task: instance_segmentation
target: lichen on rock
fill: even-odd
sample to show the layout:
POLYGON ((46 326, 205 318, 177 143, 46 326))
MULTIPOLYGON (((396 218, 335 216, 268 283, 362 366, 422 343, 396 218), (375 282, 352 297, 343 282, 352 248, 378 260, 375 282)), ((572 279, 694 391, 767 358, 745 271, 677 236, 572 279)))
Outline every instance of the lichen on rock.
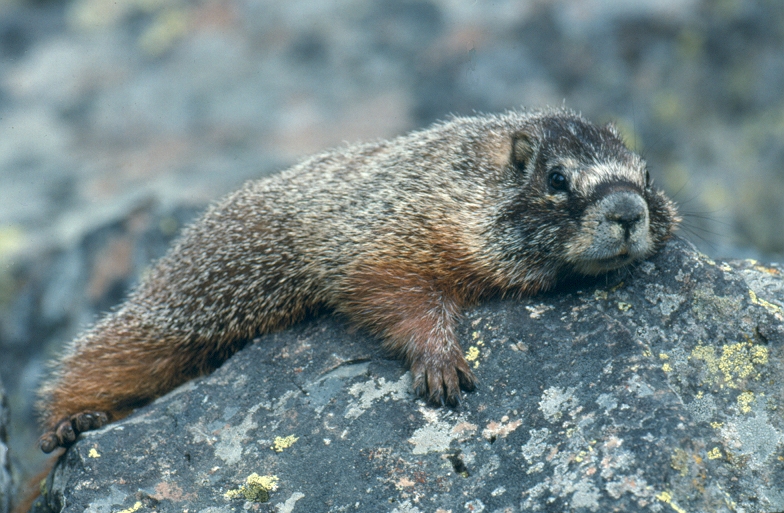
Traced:
POLYGON ((224 496, 260 501, 268 495, 271 509, 321 511, 325 506, 366 511, 463 511, 467 509, 526 511, 694 511, 767 513, 784 510, 784 399, 779 390, 784 378, 784 325, 777 312, 784 304, 784 284, 777 268, 744 261, 713 263, 676 238, 650 260, 626 272, 523 300, 489 301, 469 310, 457 331, 464 348, 478 347, 480 386, 455 409, 434 409, 409 394, 410 376, 403 363, 384 354, 376 339, 361 331, 350 330, 341 318, 327 315, 298 324, 287 331, 261 337, 214 372, 166 396, 110 428, 88 433, 65 454, 50 476, 45 500, 52 510, 126 509, 153 499, 159 511, 237 510, 241 504, 224 496), (245 481, 259 469, 278 478, 278 490, 245 481), (297 442, 279 453, 269 449, 290 434, 297 442), (162 477, 177 494, 157 493, 162 477))

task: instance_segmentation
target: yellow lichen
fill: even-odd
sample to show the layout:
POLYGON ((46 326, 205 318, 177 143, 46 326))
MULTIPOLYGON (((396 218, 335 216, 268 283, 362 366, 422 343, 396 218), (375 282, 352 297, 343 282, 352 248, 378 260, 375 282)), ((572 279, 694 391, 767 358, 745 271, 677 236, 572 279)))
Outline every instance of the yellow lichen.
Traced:
POLYGON ((292 434, 286 437, 276 437, 273 443, 273 449, 277 452, 281 452, 286 449, 292 446, 299 438, 292 434))
POLYGON ((771 303, 763 299, 759 298, 753 290, 749 290, 749 295, 752 303, 763 307, 772 314, 776 315, 777 317, 781 317, 784 313, 784 309, 777 305, 771 303))
POLYGON ((91 448, 88 453, 88 457, 93 458, 97 458, 101 457, 100 453, 94 448, 91 448))
POLYGON ((669 355, 668 355, 665 353, 660 353, 659 355, 659 359, 664 360, 665 360, 669 359, 669 355))
POLYGON ((663 372, 668 373, 672 372, 672 367, 669 363, 664 363, 661 368, 663 372))
POLYGON ((755 400, 754 392, 747 391, 740 394, 737 399, 738 407, 742 413, 749 413, 751 410, 751 404, 755 400))
POLYGON ((717 429, 717 430, 722 428, 724 424, 723 422, 711 422, 710 424, 713 429, 717 429))
POLYGON ((671 493, 667 492, 668 491, 664 491, 656 495, 657 499, 667 504, 674 510, 678 513, 686 513, 686 510, 678 506, 673 500, 671 493))
POLYGON ((625 312, 631 309, 632 305, 628 303, 622 302, 618 302, 617 305, 619 310, 623 312, 625 312))
POLYGON ((136 501, 134 505, 131 507, 120 511, 117 513, 134 513, 140 509, 142 508, 142 504, 140 501, 136 501))
POLYGON ((265 502, 269 501, 269 492, 276 490, 278 486, 279 478, 273 475, 260 476, 256 473, 253 473, 246 478, 246 483, 237 489, 228 491, 223 495, 228 499, 244 498, 249 501, 260 502, 265 502))
POLYGON ((477 346, 471 346, 466 353, 466 357, 465 355, 466 360, 470 362, 475 361, 478 359, 480 352, 477 346))
POLYGON ((760 376, 755 366, 768 364, 768 349, 763 346, 754 344, 750 341, 721 346, 721 356, 717 356, 715 347, 700 344, 692 350, 691 357, 705 362, 708 373, 708 381, 718 384, 722 387, 726 385, 731 388, 738 388, 738 381, 760 376))
POLYGON ((722 455, 723 457, 721 450, 717 447, 712 448, 707 454, 708 459, 712 460, 722 458, 722 455))

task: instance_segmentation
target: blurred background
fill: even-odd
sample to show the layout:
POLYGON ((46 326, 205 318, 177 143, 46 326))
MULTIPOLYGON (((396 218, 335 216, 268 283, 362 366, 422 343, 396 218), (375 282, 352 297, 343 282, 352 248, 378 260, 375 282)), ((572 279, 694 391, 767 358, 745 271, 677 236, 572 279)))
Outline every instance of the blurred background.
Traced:
POLYGON ((784 3, 777 0, 351 0, 319 1, 286 0, 0 0, 0 371, 12 408, 11 446, 22 473, 37 467, 31 393, 45 371, 44 363, 62 343, 119 300, 153 258, 160 255, 179 228, 211 201, 248 179, 279 171, 306 155, 345 142, 390 137, 454 115, 563 104, 598 122, 615 121, 631 147, 645 155, 653 178, 679 202, 685 218, 681 233, 713 258, 735 257, 778 260, 784 252, 784 3))

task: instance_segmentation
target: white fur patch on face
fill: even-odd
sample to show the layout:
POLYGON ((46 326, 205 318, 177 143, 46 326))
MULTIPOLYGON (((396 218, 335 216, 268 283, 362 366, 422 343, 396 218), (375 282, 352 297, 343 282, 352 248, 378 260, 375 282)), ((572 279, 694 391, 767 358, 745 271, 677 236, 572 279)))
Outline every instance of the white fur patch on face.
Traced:
POLYGON ((580 231, 567 247, 566 257, 578 272, 585 274, 598 274, 621 267, 635 260, 646 257, 652 250, 653 244, 650 233, 650 215, 644 199, 637 194, 629 191, 623 191, 609 194, 592 206, 584 213, 580 231))
POLYGON ((579 169, 580 165, 580 161, 574 158, 571 157, 561 158, 560 163, 564 168, 569 169, 579 169))
POLYGON ((576 191, 583 196, 589 196, 600 183, 612 181, 626 181, 638 186, 643 189, 645 185, 645 179, 644 174, 641 169, 617 162, 604 162, 591 166, 590 172, 583 171, 576 176, 574 180, 574 186, 576 191))

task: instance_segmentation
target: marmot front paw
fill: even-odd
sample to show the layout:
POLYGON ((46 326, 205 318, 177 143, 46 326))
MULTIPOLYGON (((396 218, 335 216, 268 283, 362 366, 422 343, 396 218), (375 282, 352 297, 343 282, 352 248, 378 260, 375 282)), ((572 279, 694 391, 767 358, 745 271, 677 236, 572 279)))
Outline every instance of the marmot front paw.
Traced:
POLYGON ((446 404, 453 407, 458 405, 461 400, 461 390, 472 391, 476 386, 477 380, 468 363, 460 352, 459 348, 439 358, 424 356, 418 358, 411 363, 411 370, 413 377, 413 386, 415 394, 424 398, 433 405, 442 406, 446 404))

